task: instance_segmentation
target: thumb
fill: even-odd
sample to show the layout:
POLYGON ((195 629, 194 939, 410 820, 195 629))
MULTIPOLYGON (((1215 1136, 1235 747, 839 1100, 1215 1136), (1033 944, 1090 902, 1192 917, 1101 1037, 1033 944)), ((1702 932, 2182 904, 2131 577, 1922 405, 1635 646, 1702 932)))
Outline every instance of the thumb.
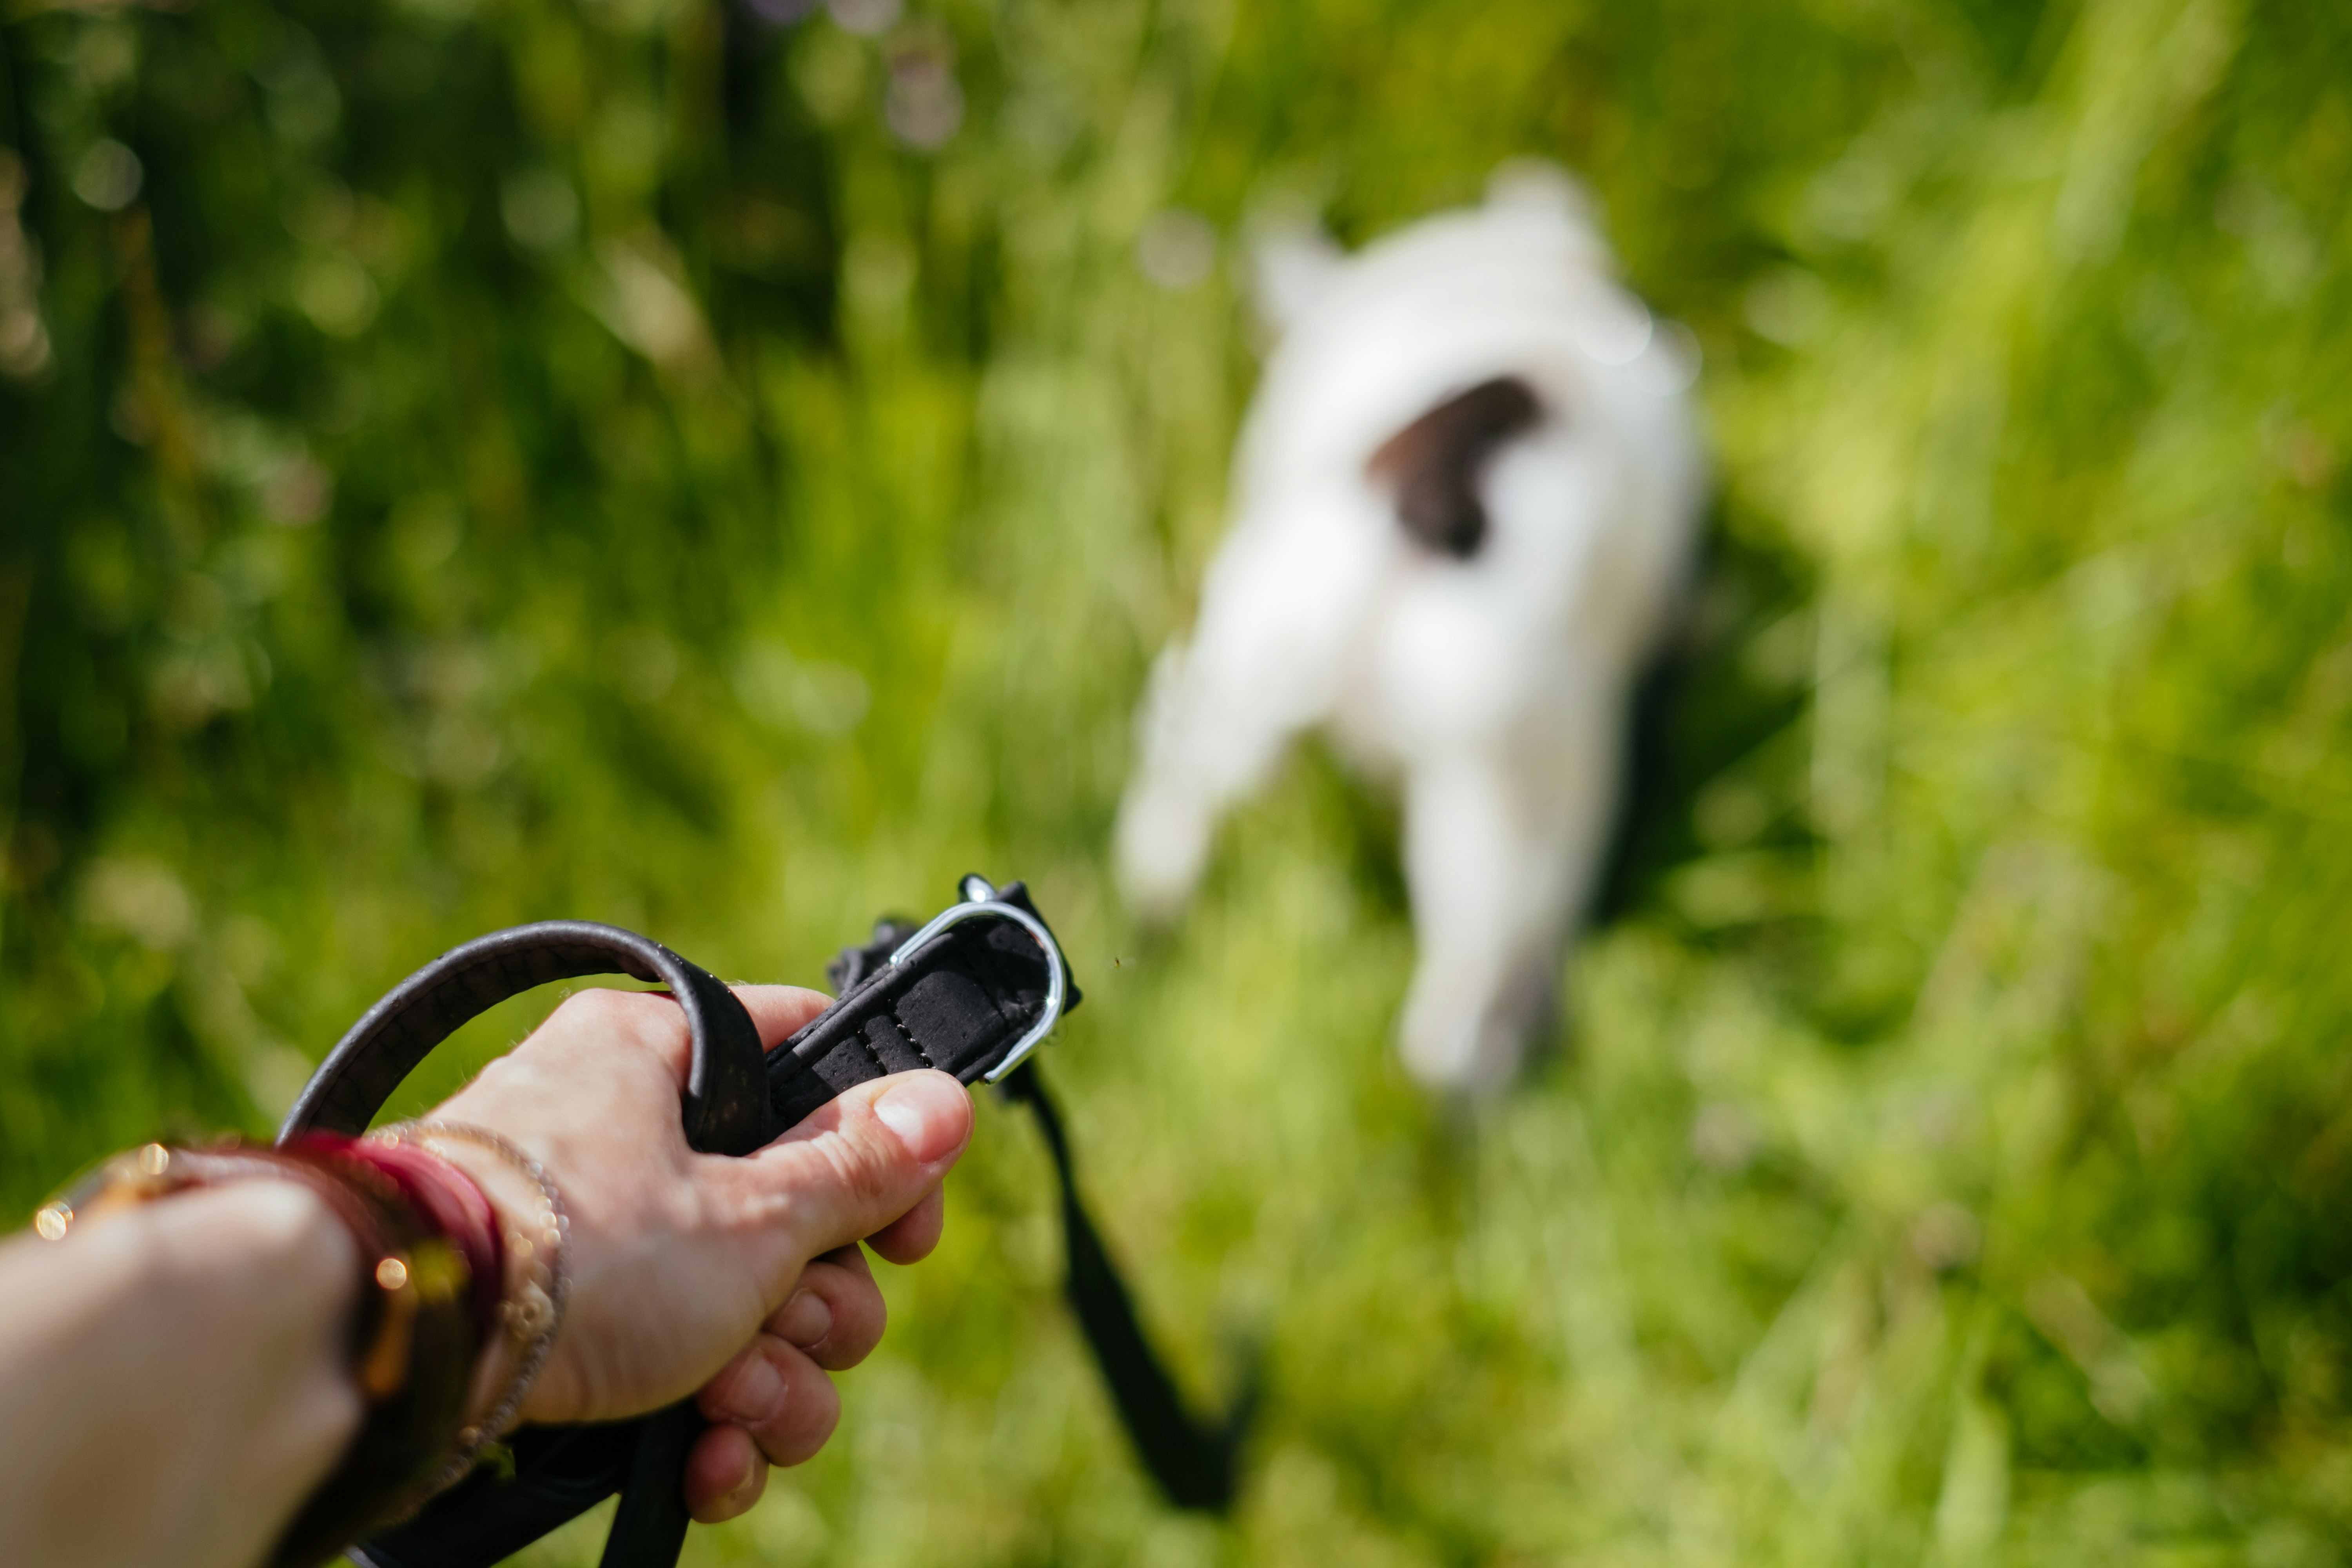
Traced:
POLYGON ((749 1160, 727 1161, 758 1189, 756 1202, 780 1208, 796 1254, 804 1258, 868 1237, 909 1211, 933 1189, 964 1151, 974 1117, 969 1092, 954 1078, 940 1070, 900 1073, 848 1089, 749 1160))

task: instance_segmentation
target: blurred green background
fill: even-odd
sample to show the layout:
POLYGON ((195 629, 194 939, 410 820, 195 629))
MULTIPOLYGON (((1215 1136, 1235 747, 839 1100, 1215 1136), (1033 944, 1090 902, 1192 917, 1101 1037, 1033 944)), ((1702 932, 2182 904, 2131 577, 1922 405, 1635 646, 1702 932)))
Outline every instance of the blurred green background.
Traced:
MULTIPOLYGON (((2352 544, 2343 458, 2352 437, 2352 14, 2332 0, 477 0, 160 6, 5 0, 0 28, 0 1196, 19 1215, 85 1159, 165 1129, 270 1125, 314 1058, 379 991, 441 948, 504 922, 567 914, 640 927, 730 977, 808 981, 882 910, 929 913, 967 868, 1034 883, 1089 994, 1050 1053, 1092 1196, 1196 1396, 1230 1392, 1255 1345, 1268 1380, 1243 1507, 1224 1524, 1170 1514, 1136 1471, 1062 1309, 1047 1169, 1031 1127, 990 1103, 936 1259, 890 1275, 893 1336, 845 1384, 839 1437, 689 1560, 853 1564, 2337 1563, 2352 1552, 2352 544), (1313 211, 1352 242, 1475 194, 1503 157, 1560 158, 1591 180, 1638 289, 1697 332, 1721 482, 1715 547, 1601 929, 1574 960, 1569 1037, 1502 1103, 1449 1111, 1405 1085, 1384 1040, 1410 950, 1385 805, 1311 749, 1227 832, 1208 891, 1172 936, 1138 933, 1104 871, 1146 661, 1188 618, 1258 348, 1242 287, 1254 223, 1313 211)), ((465 1037, 478 1062, 552 1004, 539 995, 465 1037)), ((533 1552, 542 1564, 593 1562, 593 1528, 533 1552)))

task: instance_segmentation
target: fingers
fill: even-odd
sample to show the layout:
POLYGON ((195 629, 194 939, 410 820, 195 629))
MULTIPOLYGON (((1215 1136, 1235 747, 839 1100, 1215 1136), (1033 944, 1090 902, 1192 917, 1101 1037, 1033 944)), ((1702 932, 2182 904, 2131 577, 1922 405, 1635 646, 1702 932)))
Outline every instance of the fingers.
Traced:
POLYGON ((805 1352, 772 1334, 763 1332, 698 1394, 698 1408, 711 1422, 730 1424, 747 1432, 768 1461, 779 1465, 795 1465, 814 1456, 832 1434, 840 1415, 839 1397, 828 1375, 805 1352))
MULTIPOLYGON (((737 986, 735 990, 760 1029, 764 1048, 772 1050, 824 1011, 832 1002, 821 993, 795 986, 737 986)), ((943 1202, 936 1186, 915 1207, 866 1238, 878 1255, 894 1263, 908 1264, 919 1261, 935 1248, 943 1225, 943 1202)), ((870 1272, 854 1247, 846 1253, 870 1281, 870 1272)), ((850 1363, 824 1362, 827 1365, 852 1364, 868 1352, 861 1350, 850 1363)), ((969 1098, 967 1093, 965 1115, 969 1119, 969 1098)))
POLYGON ((838 1396, 823 1369, 840 1370, 860 1363, 878 1344, 887 1312, 863 1251, 853 1244, 811 1262, 791 1299, 767 1320, 762 1334, 700 1392, 698 1406, 715 1425, 699 1437, 688 1463, 684 1486, 691 1516, 705 1523, 720 1522, 746 1511, 762 1494, 769 1465, 797 1463, 814 1455, 829 1436, 838 1418, 838 1396))
POLYGON ((919 1261, 932 1251, 940 1237, 944 1218, 943 1189, 935 1186, 911 1210, 867 1238, 867 1245, 879 1256, 894 1264, 906 1265, 919 1261))
POLYGON ((802 1350, 821 1367, 835 1372, 857 1365, 877 1346, 887 1322, 887 1306, 862 1250, 853 1244, 810 1262, 791 1296, 764 1323, 765 1331, 802 1350))
MULTIPOLYGON (((965 1089, 943 1072, 916 1072, 858 1086, 751 1158, 695 1154, 681 1137, 676 1097, 690 1046, 682 1011, 670 997, 599 988, 571 996, 527 1043, 488 1068, 444 1109, 450 1118, 499 1130, 541 1161, 565 1192, 577 1288, 548 1373, 535 1386, 528 1414, 536 1420, 607 1419, 656 1406, 702 1383, 709 1408, 755 1438, 751 1447, 782 1463, 806 1457, 830 1433, 838 1405, 824 1370, 853 1365, 871 1352, 887 1316, 858 1241, 872 1235, 877 1254, 904 1261, 930 1248, 939 1229, 938 1186, 970 1139, 973 1110, 965 1089), (754 1341, 715 1381, 709 1369, 754 1341)), ((719 1436, 698 1451, 689 1492, 699 1517, 724 1517, 759 1496, 742 1446, 719 1436)), ((828 1005, 814 992, 763 985, 737 993, 771 1048, 828 1005)), ((516 1199, 497 1190, 520 1179, 492 1154, 460 1151, 455 1156, 502 1205, 516 1199)))
POLYGON ((959 1157, 971 1134, 972 1110, 967 1090, 945 1073, 928 1070, 900 1074, 849 1089, 776 1142, 745 1160, 711 1161, 700 1174, 716 1190, 725 1193, 746 1227, 790 1236, 794 1260, 814 1257, 880 1232, 917 1207, 959 1157))
POLYGON ((600 1057, 626 1060, 637 1052, 658 1062, 676 1083, 684 1084, 691 1045, 681 1010, 666 993, 641 993, 593 985, 567 996, 521 1046, 487 1068, 482 1078, 489 1079, 525 1065, 551 1067, 556 1072, 579 1072, 585 1058, 600 1057))
MULTIPOLYGON (((640 993, 593 986, 565 999, 525 1048, 570 1054, 602 1044, 625 1043, 647 1052, 661 1062, 673 1080, 684 1084, 692 1047, 683 1013, 667 993, 640 993)), ((763 1049, 772 1050, 829 1005, 832 1000, 817 991, 788 985, 745 985, 732 988, 757 1029, 763 1049)))
POLYGON ((683 1488, 690 1516, 698 1521, 712 1525, 737 1517, 753 1506, 763 1494, 770 1465, 748 1432, 739 1426, 719 1424, 704 1430, 691 1448, 684 1472, 683 1488))
POLYGON ((731 987, 736 997, 743 1005, 756 1026, 764 1049, 772 1050, 830 1005, 833 999, 817 991, 791 985, 740 985, 731 987))

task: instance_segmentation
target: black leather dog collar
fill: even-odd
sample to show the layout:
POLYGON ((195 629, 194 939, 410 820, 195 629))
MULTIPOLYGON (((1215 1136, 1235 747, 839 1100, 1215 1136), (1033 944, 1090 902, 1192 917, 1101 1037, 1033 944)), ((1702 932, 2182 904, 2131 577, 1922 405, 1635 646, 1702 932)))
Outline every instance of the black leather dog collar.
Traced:
MULTIPOLYGON (((1051 934, 1019 882, 997 890, 975 876, 962 883, 964 904, 945 913, 929 936, 898 921, 882 921, 868 947, 845 951, 829 972, 841 1000, 772 1052, 762 1055, 750 1018, 726 985, 656 942, 618 928, 568 921, 513 928, 457 947, 409 977, 369 1011, 329 1055, 280 1129, 280 1142, 309 1131, 362 1132, 408 1073, 457 1028, 500 1002, 549 981, 615 972, 665 984, 688 1016, 693 1051, 681 1111, 690 1144, 708 1153, 749 1154, 851 1086, 900 1070, 935 1066, 969 1083, 1008 1070, 1079 997, 1051 934)), ((515 1475, 505 1479, 480 1469, 414 1516, 352 1552, 371 1568, 487 1568, 614 1492, 624 1497, 602 1561, 606 1568, 674 1563, 688 1522, 679 1484, 685 1456, 702 1424, 690 1401, 634 1421, 591 1426, 522 1429, 514 1436, 515 1475)))

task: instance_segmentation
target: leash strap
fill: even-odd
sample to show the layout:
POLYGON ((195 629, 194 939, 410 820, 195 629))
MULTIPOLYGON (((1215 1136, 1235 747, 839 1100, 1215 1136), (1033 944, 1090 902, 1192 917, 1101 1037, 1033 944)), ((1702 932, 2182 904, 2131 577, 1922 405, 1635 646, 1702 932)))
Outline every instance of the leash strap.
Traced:
POLYGON ((768 1072, 755 1027, 730 990, 712 976, 652 940, 619 928, 583 921, 548 921, 498 931, 455 948, 402 982, 363 1015, 317 1068, 279 1131, 279 1143, 310 1131, 359 1136, 407 1075, 457 1028, 505 1000, 551 981, 618 973, 667 986, 687 1015, 693 1045, 682 1115, 690 1144, 701 1152, 747 1155, 768 1142, 765 1085, 768 1072))
MULTIPOLYGON (((1019 882, 999 890, 975 876, 961 884, 962 901, 920 929, 885 920, 866 947, 845 950, 827 972, 840 1000, 774 1050, 763 1055, 750 1018, 724 984, 659 944, 631 931, 589 922, 556 921, 509 929, 460 946, 410 976, 365 1014, 324 1061, 280 1129, 280 1142, 314 1130, 360 1134, 410 1071, 457 1028, 504 1000, 553 980, 617 973, 664 984, 687 1014, 693 1047, 681 1113, 691 1146, 707 1152, 748 1155, 852 1086, 902 1070, 936 1067, 968 1083, 995 1079, 1038 1113, 1061 1186, 1072 1302, 1139 1454, 1173 1501, 1189 1508, 1223 1508, 1231 1499, 1238 1419, 1219 1429, 1192 1421, 1142 1333, 1128 1295, 1076 1193, 1065 1135, 1033 1068, 1014 1071, 1062 1014, 1080 1002, 1056 944, 1019 882)), ((688 1524, 680 1482, 686 1455, 704 1425, 690 1400, 628 1422, 520 1429, 510 1437, 511 1474, 483 1467, 408 1519, 351 1551, 362 1568, 488 1568, 614 1493, 622 1499, 601 1560, 604 1568, 667 1568, 677 1560, 688 1524)))
MULTIPOLYGON (((1008 1100, 1027 1106, 1035 1117, 1055 1174, 1065 1237, 1066 1296, 1138 1455, 1171 1502, 1190 1510, 1222 1512, 1231 1506, 1236 1489, 1238 1449, 1255 1405, 1254 1386, 1222 1422, 1194 1416, 1146 1334, 1129 1292, 1080 1195, 1066 1134, 1038 1064, 1015 1056, 987 1074, 1008 1100)), ((880 1071, 950 1063, 909 1059, 900 1034, 943 1044, 958 1026, 928 1011, 934 997, 960 993, 963 982, 943 968, 896 987, 866 984, 887 964, 890 954, 920 934, 904 922, 885 919, 865 948, 845 950, 826 973, 844 1003, 809 1027, 809 1044, 863 1036, 880 1071)), ((998 926, 976 955, 984 964, 1034 950, 1015 928, 998 926)), ((827 1046, 817 1072, 875 1076, 855 1053, 827 1046)), ((1019 971, 997 979, 1012 987, 1025 1012, 1035 992, 1018 989, 1033 978, 1019 971)), ((950 1010, 954 1017, 977 1018, 981 1010, 965 1004, 950 1010)), ((788 1115, 801 1101, 779 1100, 778 1110, 788 1115)), ((966 897, 987 895, 966 883, 966 897)))
POLYGON ((1237 1489, 1239 1447, 1255 1410, 1256 1388, 1254 1375, 1232 1412, 1220 1421, 1202 1420, 1188 1408, 1165 1364, 1145 1334, 1129 1290, 1081 1198, 1063 1124, 1036 1063, 1010 1075, 999 1087, 1008 1099, 1026 1105, 1034 1111, 1057 1177, 1066 1243, 1066 1293, 1137 1453, 1171 1503, 1190 1510, 1221 1513, 1230 1509, 1237 1489))

